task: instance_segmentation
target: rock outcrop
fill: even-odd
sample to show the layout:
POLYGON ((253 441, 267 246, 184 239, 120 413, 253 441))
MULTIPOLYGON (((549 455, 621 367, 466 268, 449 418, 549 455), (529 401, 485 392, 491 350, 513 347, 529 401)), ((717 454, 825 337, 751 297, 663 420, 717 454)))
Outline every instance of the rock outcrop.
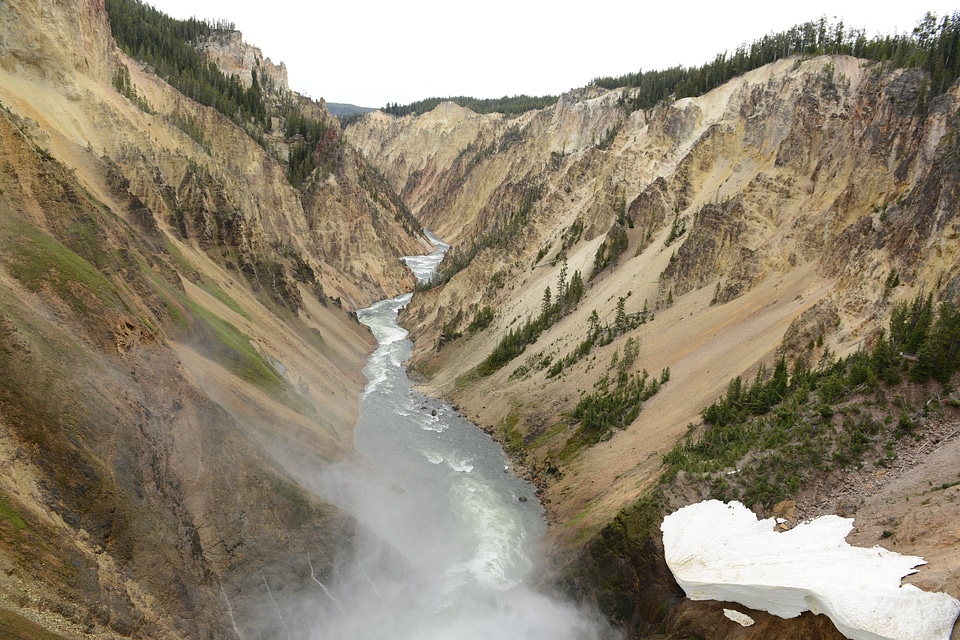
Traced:
POLYGON ((216 31, 213 36, 201 43, 199 49, 227 75, 236 74, 246 87, 251 87, 255 73, 259 83, 266 92, 273 92, 283 95, 291 95, 285 63, 275 64, 256 47, 245 42, 240 30, 216 31))

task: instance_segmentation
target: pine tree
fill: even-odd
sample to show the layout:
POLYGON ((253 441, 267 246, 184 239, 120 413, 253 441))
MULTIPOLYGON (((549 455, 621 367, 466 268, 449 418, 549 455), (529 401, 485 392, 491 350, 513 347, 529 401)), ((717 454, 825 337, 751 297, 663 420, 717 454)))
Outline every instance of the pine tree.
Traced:
POLYGON ((541 324, 545 327, 549 325, 551 315, 552 303, 550 286, 547 286, 544 290, 541 307, 541 324))
POLYGON ((557 288, 557 297, 558 301, 562 302, 567 300, 567 281, 566 283, 568 264, 565 255, 563 261, 558 277, 557 288))

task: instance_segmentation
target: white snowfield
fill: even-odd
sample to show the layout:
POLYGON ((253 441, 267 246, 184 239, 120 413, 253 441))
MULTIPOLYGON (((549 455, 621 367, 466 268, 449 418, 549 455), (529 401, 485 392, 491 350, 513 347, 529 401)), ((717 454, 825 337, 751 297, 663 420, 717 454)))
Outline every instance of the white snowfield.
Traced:
POLYGON ((690 599, 734 602, 786 618, 796 617, 807 610, 828 615, 843 635, 856 640, 949 640, 960 609, 960 602, 945 593, 926 592, 911 585, 901 585, 901 579, 926 561, 919 557, 906 556, 877 547, 865 548, 849 546, 844 539, 853 527, 853 519, 827 515, 784 532, 776 532, 774 519, 760 520, 741 503, 711 500, 684 507, 666 517, 661 525, 667 565, 690 599))

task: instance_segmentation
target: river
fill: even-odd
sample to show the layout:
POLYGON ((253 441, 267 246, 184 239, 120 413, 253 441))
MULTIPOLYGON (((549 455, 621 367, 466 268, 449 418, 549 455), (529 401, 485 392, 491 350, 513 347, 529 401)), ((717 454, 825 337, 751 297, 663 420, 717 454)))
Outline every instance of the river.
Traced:
MULTIPOLYGON (((398 311, 410 301, 411 293, 377 303, 357 313, 380 342, 364 370, 367 380, 355 433, 355 447, 363 463, 331 474, 325 481, 329 497, 365 525, 352 558, 339 559, 336 581, 321 585, 335 612, 311 631, 314 638, 492 640, 578 640, 602 637, 595 622, 576 607, 533 591, 525 581, 535 567, 535 544, 545 530, 543 511, 530 484, 515 474, 498 444, 445 403, 418 393, 403 368, 412 348, 406 331, 397 324, 398 311)), ((448 247, 431 235, 437 250, 431 255, 404 258, 419 279, 431 277, 448 247)))

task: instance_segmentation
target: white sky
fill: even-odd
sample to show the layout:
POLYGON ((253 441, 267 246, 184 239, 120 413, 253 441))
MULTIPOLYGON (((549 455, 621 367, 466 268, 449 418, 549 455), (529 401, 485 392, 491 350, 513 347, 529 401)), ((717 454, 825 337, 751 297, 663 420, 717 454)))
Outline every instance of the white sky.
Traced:
POLYGON ((847 26, 866 29, 868 38, 878 33, 909 32, 927 10, 943 16, 960 7, 960 1, 932 0, 910 9, 907 2, 834 0, 701 2, 626 0, 594 0, 577 4, 542 0, 490 0, 465 4, 436 0, 339 0, 326 4, 287 0, 144 0, 172 16, 233 20, 247 42, 256 46, 274 62, 286 62, 291 88, 314 98, 378 108, 389 102, 404 104, 424 98, 466 95, 484 99, 519 94, 537 95, 558 94, 587 84, 594 78, 679 65, 694 66, 711 60, 716 54, 808 20, 841 18, 847 26))

